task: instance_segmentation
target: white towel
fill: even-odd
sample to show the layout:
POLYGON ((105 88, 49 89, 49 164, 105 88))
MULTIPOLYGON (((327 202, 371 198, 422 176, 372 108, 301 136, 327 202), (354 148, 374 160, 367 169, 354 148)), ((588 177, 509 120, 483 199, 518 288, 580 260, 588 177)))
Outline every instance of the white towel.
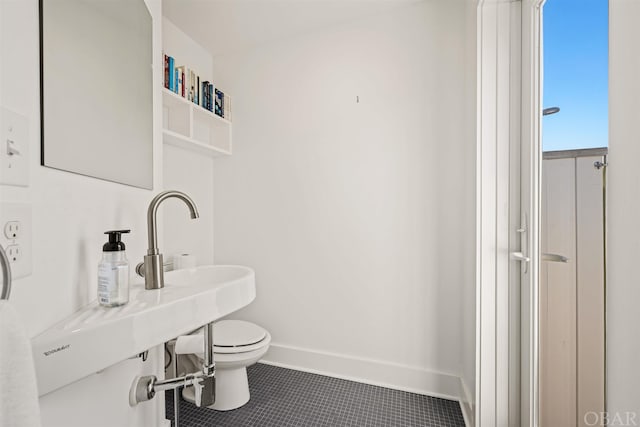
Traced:
POLYGON ((40 414, 35 371, 30 340, 26 335, 18 315, 8 301, 0 299, 0 427, 40 427, 40 414))

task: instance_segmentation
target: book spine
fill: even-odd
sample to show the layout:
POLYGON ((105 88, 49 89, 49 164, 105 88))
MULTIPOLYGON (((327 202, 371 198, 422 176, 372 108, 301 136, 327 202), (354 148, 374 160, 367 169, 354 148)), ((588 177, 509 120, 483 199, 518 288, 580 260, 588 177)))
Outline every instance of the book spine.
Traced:
POLYGON ((225 111, 225 106, 224 99, 225 101, 225 96, 223 92, 221 92, 221 117, 225 117, 224 113, 225 111))
POLYGON ((197 87, 196 104, 199 105, 200 105, 201 100, 200 91, 200 78, 201 77, 197 76, 196 89, 197 87))
POLYGON ((190 81, 189 85, 190 89, 190 101, 192 101, 193 102, 195 98, 194 85, 194 75, 195 77, 193 70, 190 70, 190 81))
POLYGON ((209 111, 213 112, 214 94, 214 86, 212 83, 209 87, 209 103, 208 107, 209 111))
POLYGON ((184 88, 185 84, 184 77, 184 66, 179 66, 181 67, 177 67, 177 76, 178 82, 177 93, 178 95, 183 96, 184 88))
POLYGON ((219 116, 223 118, 223 99, 224 93, 217 89, 215 89, 215 109, 214 113, 219 116))
POLYGON ((206 89, 207 103, 206 107, 210 112, 211 99, 210 92, 212 85, 212 83, 208 82, 206 89))
POLYGON ((185 95, 185 86, 186 84, 185 79, 185 75, 184 68, 181 72, 181 76, 182 82, 183 83, 181 89, 181 95, 184 99, 185 95))
POLYGON ((164 87, 168 89, 169 87, 169 58, 165 53, 164 58, 164 87))
POLYGON ((181 76, 181 67, 177 67, 176 69, 177 79, 176 78, 177 84, 177 89, 176 93, 180 94, 182 89, 183 83, 181 76))
POLYGON ((187 100, 191 100, 190 89, 190 71, 186 66, 185 69, 185 97, 187 100))
POLYGON ((169 56, 169 84, 168 89, 172 91, 175 91, 175 67, 174 60, 173 58, 169 56))

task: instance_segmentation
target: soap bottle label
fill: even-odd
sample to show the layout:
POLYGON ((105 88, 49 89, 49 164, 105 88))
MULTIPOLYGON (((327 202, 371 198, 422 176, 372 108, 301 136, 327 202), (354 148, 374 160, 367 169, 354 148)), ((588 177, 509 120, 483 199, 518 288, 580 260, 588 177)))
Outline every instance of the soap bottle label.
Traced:
POLYGON ((98 299, 99 303, 108 305, 116 301, 118 296, 117 281, 118 268, 113 268, 109 265, 100 265, 98 269, 98 299))

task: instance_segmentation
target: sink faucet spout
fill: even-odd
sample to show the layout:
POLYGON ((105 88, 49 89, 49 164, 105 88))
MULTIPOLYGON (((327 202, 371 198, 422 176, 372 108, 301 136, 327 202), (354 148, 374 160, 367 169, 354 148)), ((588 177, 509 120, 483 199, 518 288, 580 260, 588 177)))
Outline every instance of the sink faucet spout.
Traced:
POLYGON ((185 193, 177 191, 166 191, 157 195, 150 203, 147 213, 148 239, 148 249, 147 254, 144 258, 143 268, 145 280, 145 289, 159 289, 164 287, 163 257, 159 250, 157 242, 157 212, 160 204, 165 200, 169 198, 177 198, 183 201, 189 209, 191 218, 194 219, 199 218, 199 213, 194 201, 185 193))

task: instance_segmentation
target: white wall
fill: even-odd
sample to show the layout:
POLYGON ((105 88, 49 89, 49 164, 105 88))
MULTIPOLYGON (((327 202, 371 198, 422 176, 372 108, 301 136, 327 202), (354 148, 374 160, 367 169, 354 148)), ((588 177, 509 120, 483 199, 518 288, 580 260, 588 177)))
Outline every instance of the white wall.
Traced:
MULTIPOLYGON (((156 102, 154 113, 154 166, 155 170, 154 191, 148 191, 51 169, 40 166, 38 22, 38 0, 0 0, 0 104, 29 118, 31 185, 27 188, 0 186, 0 202, 29 202, 33 209, 33 275, 14 282, 11 300, 24 319, 29 336, 34 336, 75 311, 95 298, 97 266, 105 238, 103 231, 116 228, 132 228, 132 233, 125 238, 128 256, 132 264, 138 262, 146 252, 146 208, 154 194, 161 189, 162 155, 159 131, 161 112, 160 104, 156 102)), ((156 349, 145 364, 138 360, 125 361, 40 399, 44 426, 100 426, 159 425, 162 419, 163 397, 159 397, 134 409, 128 406, 128 389, 135 374, 162 372, 161 352, 156 349)), ((160 67, 160 26, 154 24, 154 62, 160 67)), ((154 20, 158 24, 162 9, 159 1, 147 0, 154 20)), ((154 71, 155 95, 159 95, 161 69, 156 67, 154 71)), ((65 99, 60 99, 60 108, 64 108, 65 99)))
MULTIPOLYGON (((164 206, 164 238, 160 243, 161 250, 165 255, 165 261, 169 261, 171 255, 186 253, 196 255, 198 265, 213 263, 213 159, 196 153, 169 145, 164 145, 163 183, 166 189, 183 191, 192 197, 199 210, 200 218, 196 220, 191 220, 186 205, 179 200, 168 200, 164 206)), ((163 17, 162 36, 164 53, 174 57, 177 66, 186 65, 206 79, 212 79, 212 59, 210 54, 171 22, 163 17)))
POLYGON ((610 10, 609 97, 610 143, 607 173, 608 185, 607 248, 607 409, 610 413, 630 411, 640 415, 640 366, 637 361, 640 350, 640 335, 637 328, 640 323, 640 290, 637 265, 640 251, 640 230, 637 225, 640 212, 640 169, 637 164, 640 157, 640 131, 638 127, 640 120, 640 46, 637 42, 640 38, 640 2, 633 0, 611 0, 609 6, 610 10))
POLYGON ((467 61, 475 62, 475 31, 464 25, 475 17, 463 0, 426 2, 229 56, 214 57, 217 84, 233 96, 234 156, 216 161, 214 223, 216 242, 215 263, 239 263, 256 269, 258 298, 237 316, 261 324, 271 332, 274 342, 268 360, 434 394, 458 396, 461 371, 473 391, 475 350, 474 291, 475 67, 467 61))

